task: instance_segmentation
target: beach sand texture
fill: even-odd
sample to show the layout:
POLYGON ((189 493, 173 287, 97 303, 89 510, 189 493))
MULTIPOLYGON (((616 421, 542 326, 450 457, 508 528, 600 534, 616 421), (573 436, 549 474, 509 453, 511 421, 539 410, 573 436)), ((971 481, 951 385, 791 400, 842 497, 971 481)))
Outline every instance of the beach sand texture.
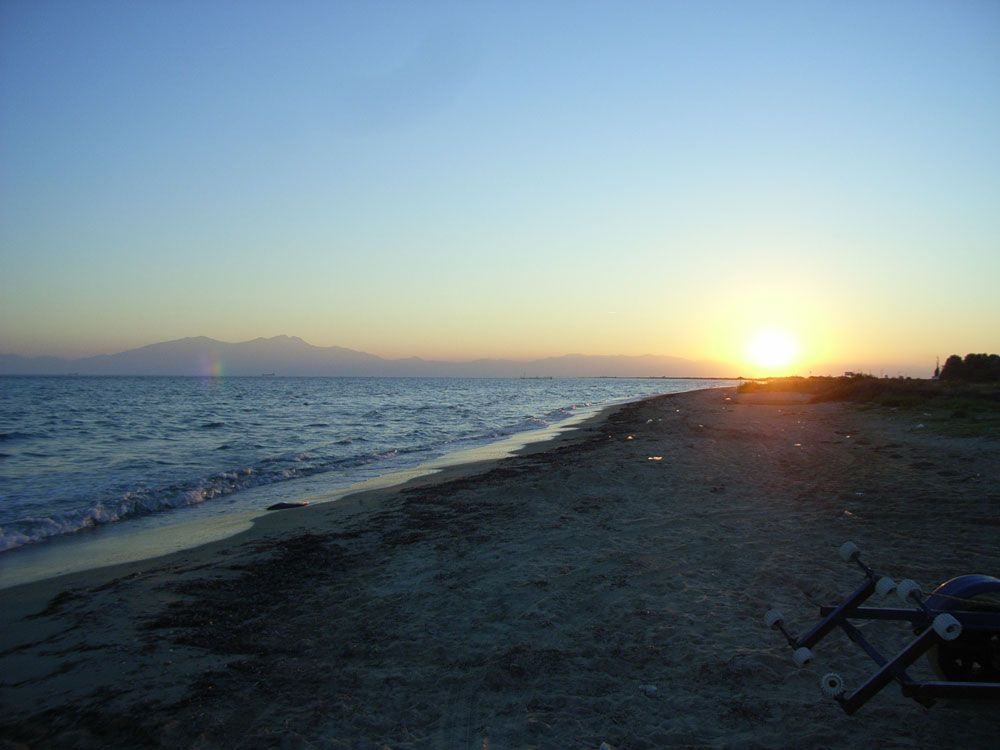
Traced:
MULTIPOLYGON (((816 663, 798 670, 780 637, 762 625, 763 611, 777 605, 799 630, 816 620, 818 605, 836 600, 857 586, 860 574, 835 554, 842 541, 854 540, 875 569, 931 587, 962 573, 1000 574, 1000 455, 995 438, 948 438, 918 427, 919 414, 836 404, 738 402, 730 388, 650 399, 609 411, 546 449, 335 503, 274 514, 241 536, 157 560, 85 573, 0 592, 0 737, 32 747, 598 748, 733 747, 993 747, 1000 730, 996 706, 939 704, 928 712, 890 686, 852 718, 819 694, 819 676, 834 669, 854 686, 875 666, 838 632, 818 645, 816 663)), ((909 632, 897 625, 871 622, 863 630, 889 652, 906 641, 909 632)))

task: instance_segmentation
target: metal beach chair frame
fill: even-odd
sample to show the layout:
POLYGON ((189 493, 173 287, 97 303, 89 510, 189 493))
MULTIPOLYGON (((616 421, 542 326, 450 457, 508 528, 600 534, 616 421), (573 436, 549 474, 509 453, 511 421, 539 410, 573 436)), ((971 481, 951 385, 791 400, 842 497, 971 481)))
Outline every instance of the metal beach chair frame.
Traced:
POLYGON ((781 632, 792 649, 796 663, 803 666, 813 659, 812 648, 838 627, 880 667, 868 680, 852 691, 846 691, 842 678, 837 673, 828 673, 821 679, 821 690, 836 701, 847 714, 853 714, 892 681, 899 683, 903 694, 930 708, 938 698, 1000 700, 1000 605, 981 601, 982 596, 1000 596, 1000 579, 983 575, 963 575, 943 583, 926 599, 913 580, 896 582, 887 576, 879 576, 861 560, 860 549, 848 541, 839 550, 844 561, 855 563, 865 575, 863 583, 840 604, 820 607, 821 620, 802 636, 796 636, 789 631, 780 612, 770 609, 765 616, 765 625, 781 632), (851 619, 901 621, 913 625, 915 638, 893 657, 886 657, 851 623, 851 619), (915 680, 905 671, 921 656, 929 653, 940 680, 915 680), (887 596, 894 593, 907 608, 861 607, 873 595, 887 596))

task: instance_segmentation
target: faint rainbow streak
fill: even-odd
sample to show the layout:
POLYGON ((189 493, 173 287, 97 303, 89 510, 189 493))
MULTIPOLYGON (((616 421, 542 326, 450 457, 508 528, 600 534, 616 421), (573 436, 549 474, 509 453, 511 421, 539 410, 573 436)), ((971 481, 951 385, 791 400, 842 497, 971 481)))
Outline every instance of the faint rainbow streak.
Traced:
POLYGON ((197 373, 201 376, 215 378, 221 377, 224 373, 224 364, 220 356, 215 354, 204 356, 200 356, 197 365, 197 373))

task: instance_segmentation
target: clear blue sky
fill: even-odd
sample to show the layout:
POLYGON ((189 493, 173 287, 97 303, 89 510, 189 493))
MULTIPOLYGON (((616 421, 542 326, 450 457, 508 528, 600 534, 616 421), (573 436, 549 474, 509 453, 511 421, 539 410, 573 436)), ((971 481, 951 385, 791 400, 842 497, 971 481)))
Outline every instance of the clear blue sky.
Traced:
POLYGON ((1000 2, 614 2, 598 3, 10 2, 0 3, 0 352, 86 354, 201 333, 230 341, 282 333, 392 356, 528 356, 575 351, 739 359, 738 345, 758 324, 789 328, 801 342, 804 362, 892 368, 951 353, 1000 348, 1000 2))

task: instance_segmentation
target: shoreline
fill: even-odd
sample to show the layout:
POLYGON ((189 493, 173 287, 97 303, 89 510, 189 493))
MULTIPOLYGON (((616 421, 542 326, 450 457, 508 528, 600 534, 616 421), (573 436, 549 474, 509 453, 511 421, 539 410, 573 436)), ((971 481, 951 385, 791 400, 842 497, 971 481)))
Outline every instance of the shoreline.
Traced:
POLYGON ((776 604, 798 625, 813 621, 816 606, 852 590, 857 576, 836 557, 836 546, 850 538, 861 546, 869 563, 896 577, 913 577, 928 588, 957 574, 1000 572, 1000 554, 995 545, 1000 457, 993 441, 944 437, 916 429, 914 415, 860 409, 849 404, 741 403, 725 388, 659 396, 605 409, 577 430, 535 451, 318 506, 271 515, 249 532, 182 553, 0 591, 0 701, 6 708, 0 738, 40 745, 168 747, 262 745, 356 747, 599 747, 732 746, 989 745, 996 730, 993 714, 981 707, 921 709, 890 686, 853 719, 818 694, 818 675, 833 668, 853 683, 874 666, 842 639, 820 645, 817 666, 797 671, 781 642, 759 622, 765 609, 776 604))
MULTIPOLYGON (((164 557, 232 539, 253 530, 277 512, 265 509, 266 496, 274 492, 275 485, 261 485, 244 491, 247 495, 262 495, 261 506, 229 515, 213 516, 206 521, 180 517, 162 526, 130 526, 128 520, 28 544, 0 553, 0 591, 27 585, 39 584, 51 579, 125 565, 138 565, 164 557)), ((542 450, 572 435, 573 431, 604 418, 620 407, 664 394, 608 404, 590 413, 572 416, 541 429, 518 432, 497 440, 470 447, 451 450, 439 457, 330 490, 312 493, 299 491, 288 497, 310 503, 293 511, 306 515, 318 506, 341 502, 357 494, 400 488, 415 480, 478 472, 488 464, 521 454, 542 450)), ((195 514, 211 509, 203 504, 189 508, 176 508, 171 513, 195 514)), ((298 485, 307 485, 314 477, 297 480, 298 485)), ((280 487, 287 493, 295 487, 280 487)))

